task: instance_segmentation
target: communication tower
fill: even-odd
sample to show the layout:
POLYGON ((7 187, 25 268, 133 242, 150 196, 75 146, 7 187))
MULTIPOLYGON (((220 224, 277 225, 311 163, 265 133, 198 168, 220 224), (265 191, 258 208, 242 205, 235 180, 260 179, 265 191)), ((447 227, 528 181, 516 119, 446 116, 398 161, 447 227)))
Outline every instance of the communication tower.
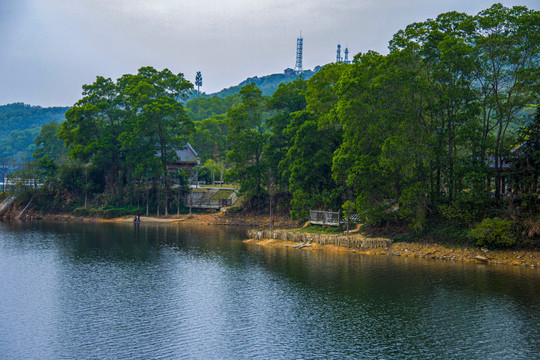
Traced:
POLYGON ((336 63, 338 63, 342 61, 341 54, 341 46, 339 43, 337 46, 336 61, 336 63))
POLYGON ((196 73, 195 84, 197 87, 197 91, 199 95, 200 93, 200 88, 202 85, 202 79, 203 81, 202 75, 200 71, 197 71, 196 73))
POLYGON ((295 72, 298 74, 302 73, 303 69, 302 68, 303 48, 303 39, 301 34, 300 32, 300 37, 297 38, 297 42, 296 59, 295 72))
POLYGON ((345 49, 345 52, 344 63, 349 64, 350 62, 348 58, 349 51, 347 46, 345 49))

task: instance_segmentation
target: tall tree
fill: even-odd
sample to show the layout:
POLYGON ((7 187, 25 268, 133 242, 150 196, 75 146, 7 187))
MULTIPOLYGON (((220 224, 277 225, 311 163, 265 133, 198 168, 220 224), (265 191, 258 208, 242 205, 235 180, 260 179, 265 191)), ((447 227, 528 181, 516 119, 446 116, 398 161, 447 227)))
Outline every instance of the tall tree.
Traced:
POLYGON ((522 6, 507 8, 499 4, 495 4, 490 8, 480 12, 474 19, 474 23, 477 63, 477 73, 478 81, 481 85, 485 113, 493 113, 494 123, 486 122, 486 132, 494 128, 494 145, 493 154, 495 170, 495 196, 499 200, 502 189, 502 158, 507 152, 510 144, 504 141, 508 129, 520 125, 518 113, 529 103, 534 103, 540 91, 540 30, 540 12, 528 9, 522 6))
POLYGON ((50 158, 55 160, 61 158, 66 154, 67 150, 63 141, 58 138, 61 126, 57 121, 54 120, 47 124, 42 125, 40 133, 34 140, 35 146, 36 147, 33 154, 33 159, 40 159, 47 155, 50 158))
POLYGON ((106 192, 113 197, 122 195, 123 185, 136 179, 154 180, 154 184, 161 181, 165 190, 165 208, 167 213, 168 193, 167 164, 176 159, 175 150, 183 146, 183 142, 193 129, 193 123, 185 114, 179 100, 184 99, 192 86, 181 73, 176 75, 166 69, 158 71, 151 67, 143 67, 134 75, 125 75, 114 82, 99 76, 94 84, 84 86, 83 98, 74 105, 66 114, 66 120, 59 135, 70 147, 70 157, 84 164, 90 163, 103 169, 105 174, 106 192))
POLYGON ((234 166, 230 173, 231 179, 240 183, 242 192, 246 194, 250 200, 251 207, 260 209, 264 194, 264 190, 263 186, 266 172, 265 165, 263 161, 263 151, 267 138, 267 133, 265 133, 264 122, 265 99, 262 95, 261 91, 253 83, 244 86, 240 91, 242 102, 239 106, 229 109, 227 113, 227 123, 229 127, 228 139, 231 149, 227 155, 227 162, 232 163, 234 166))
MULTIPOLYGON (((291 216, 298 219, 306 217, 311 209, 327 209, 334 210, 339 208, 342 189, 341 184, 335 182, 332 176, 332 160, 334 152, 338 149, 342 141, 342 131, 340 126, 337 122, 335 106, 338 100, 335 87, 343 73, 347 71, 349 65, 343 64, 328 64, 308 80, 305 92, 306 109, 290 113, 291 120, 283 132, 290 140, 290 147, 285 158, 280 162, 279 167, 283 177, 288 179, 290 191, 292 195, 291 206, 291 216)), ((302 101, 296 103, 299 109, 303 106, 302 101)))

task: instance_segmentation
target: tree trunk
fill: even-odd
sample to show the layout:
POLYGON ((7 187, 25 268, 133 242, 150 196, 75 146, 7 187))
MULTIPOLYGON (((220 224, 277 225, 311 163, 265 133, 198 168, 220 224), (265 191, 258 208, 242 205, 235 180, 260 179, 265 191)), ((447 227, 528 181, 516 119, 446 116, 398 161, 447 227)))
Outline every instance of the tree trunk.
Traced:
POLYGON ((180 214, 179 209, 180 211, 180 191, 178 191, 177 204, 177 216, 181 215, 180 214))
POLYGON ((160 195, 159 186, 158 184, 157 195, 157 204, 156 213, 156 217, 159 217, 160 209, 159 211, 160 199, 160 195))
POLYGON ((165 212, 164 210, 165 216, 168 216, 168 193, 167 180, 165 180, 165 184, 166 183, 164 191, 165 191, 165 202, 164 207, 165 205, 165 212))
POLYGON ((146 216, 150 215, 149 214, 149 189, 147 185, 146 194, 146 216))

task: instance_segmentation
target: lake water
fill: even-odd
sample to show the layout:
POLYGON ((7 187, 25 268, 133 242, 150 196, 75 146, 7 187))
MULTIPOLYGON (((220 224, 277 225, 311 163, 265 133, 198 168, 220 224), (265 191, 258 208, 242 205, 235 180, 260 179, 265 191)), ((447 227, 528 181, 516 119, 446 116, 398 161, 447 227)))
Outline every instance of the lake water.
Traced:
POLYGON ((263 248, 243 243, 245 228, 177 225, 133 224, 32 223, 2 222, 0 226, 0 359, 538 359, 540 355, 540 270, 413 259, 306 251, 288 248, 263 248))

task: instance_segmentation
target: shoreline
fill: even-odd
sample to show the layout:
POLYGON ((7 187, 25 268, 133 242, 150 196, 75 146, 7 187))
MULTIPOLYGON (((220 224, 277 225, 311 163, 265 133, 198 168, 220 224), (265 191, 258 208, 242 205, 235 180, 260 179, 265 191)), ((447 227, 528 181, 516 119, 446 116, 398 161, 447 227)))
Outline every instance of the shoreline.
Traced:
MULTIPOLYGON (((214 213, 200 213, 189 215, 188 214, 161 216, 161 217, 141 215, 141 223, 156 223, 171 224, 184 223, 204 225, 229 225, 251 227, 256 227, 267 226, 270 222, 269 216, 248 215, 240 214, 232 214, 220 212, 214 213)), ((30 213, 19 219, 25 221, 66 221, 83 222, 106 223, 132 223, 136 214, 119 217, 109 219, 97 217, 84 217, 67 214, 52 214, 30 213)), ((287 217, 274 218, 274 224, 276 228, 289 229, 297 227, 298 224, 287 217)), ((12 220, 15 218, 5 217, 4 219, 12 220)))
POLYGON ((536 269, 540 267, 540 252, 535 251, 511 250, 492 250, 476 248, 453 248, 447 247, 434 243, 427 244, 423 243, 408 243, 402 242, 392 243, 390 247, 370 249, 349 248, 343 246, 314 244, 306 244, 290 241, 271 239, 248 239, 243 242, 252 245, 267 247, 293 248, 303 251, 333 251, 353 253, 363 255, 396 256, 456 262, 466 262, 490 265, 505 265, 529 267, 536 269))
MULTIPOLYGON (((490 250, 482 248, 471 247, 465 248, 444 246, 433 242, 428 243, 404 242, 391 243, 390 246, 371 249, 351 248, 343 246, 311 243, 307 244, 298 242, 262 238, 264 239, 248 239, 243 242, 250 245, 274 247, 295 248, 307 251, 340 251, 368 255, 376 255, 409 257, 440 260, 454 262, 460 261, 464 262, 481 263, 493 265, 504 265, 521 266, 533 268, 540 268, 540 251, 528 250, 490 250)), ((165 217, 141 216, 141 223, 155 223, 176 225, 181 224, 214 225, 228 225, 260 228, 269 224, 269 216, 249 216, 237 214, 211 213, 210 214, 172 215, 165 217)), ((25 217, 21 220, 42 221, 70 221, 104 223, 124 223, 133 222, 133 215, 110 219, 81 217, 63 214, 35 214, 25 217)), ((276 229, 290 232, 299 225, 286 217, 275 218, 274 224, 276 229)), ((360 238, 369 238, 355 232, 351 237, 360 238)))

